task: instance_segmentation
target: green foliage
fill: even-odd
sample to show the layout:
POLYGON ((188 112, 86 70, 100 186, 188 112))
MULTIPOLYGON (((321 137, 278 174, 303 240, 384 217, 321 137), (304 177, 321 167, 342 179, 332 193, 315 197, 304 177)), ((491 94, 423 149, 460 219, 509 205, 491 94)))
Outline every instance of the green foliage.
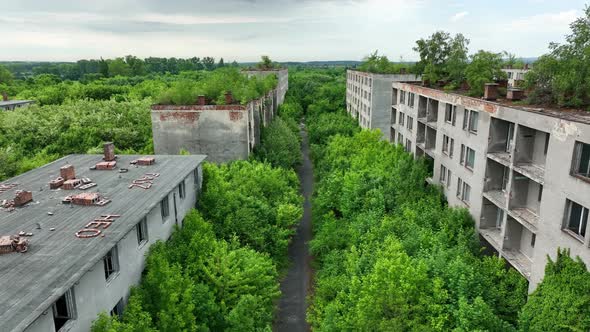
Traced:
POLYGON ((281 167, 287 169, 292 169, 301 162, 300 144, 297 133, 280 117, 275 117, 271 123, 267 127, 262 129, 262 135, 260 147, 256 147, 255 156, 257 160, 268 162, 274 167, 281 167))
POLYGON ((204 74, 199 81, 189 80, 182 80, 175 83, 168 89, 162 92, 157 98, 158 103, 163 104, 186 105, 196 104, 197 100, 197 96, 201 95, 205 96, 209 104, 223 105, 226 104, 225 94, 228 90, 232 93, 233 99, 245 104, 251 100, 259 98, 276 87, 277 83, 276 75, 269 75, 262 77, 255 76, 249 77, 242 74, 238 68, 232 67, 225 67, 204 74))
POLYGON ((384 74, 399 74, 402 69, 407 70, 409 73, 412 69, 411 65, 400 63, 391 63, 385 55, 379 55, 377 50, 368 56, 363 59, 363 63, 359 65, 358 70, 365 72, 384 74))
POLYGON ((80 100, 76 102, 68 102, 60 106, 42 106, 34 105, 21 109, 17 112, 0 112, 0 180, 23 172, 38 167, 65 155, 75 153, 86 153, 89 149, 100 146, 105 141, 115 141, 119 150, 128 153, 153 153, 153 147, 151 143, 151 122, 149 112, 149 101, 134 101, 128 102, 80 100))
POLYGON ((416 65, 416 72, 422 75, 423 80, 434 84, 440 80, 453 83, 458 86, 465 77, 464 71, 467 65, 467 57, 469 40, 461 34, 456 34, 453 38, 449 33, 442 31, 437 31, 426 39, 420 39, 416 41, 416 45, 413 49, 420 54, 420 60, 416 65))
POLYGON ((216 239, 211 224, 205 221, 197 211, 193 210, 185 217, 183 229, 176 229, 168 243, 158 243, 150 248, 146 266, 146 272, 139 288, 133 291, 129 303, 121 320, 102 315, 93 323, 92 332, 129 331, 198 331, 221 330, 236 331, 240 330, 257 331, 270 330, 273 316, 273 303, 280 294, 277 281, 278 275, 274 264, 268 256, 240 246, 234 241, 228 242, 216 239))
POLYGON ((501 70, 503 65, 502 54, 500 53, 494 53, 481 50, 471 57, 471 61, 464 72, 470 87, 470 94, 474 96, 483 96, 485 83, 493 83, 495 80, 505 78, 506 74, 501 70))
POLYGON ((270 255, 275 263, 284 264, 289 241, 294 232, 293 226, 299 221, 302 215, 301 198, 298 192, 298 179, 294 171, 280 168, 273 168, 268 164, 257 162, 236 161, 232 163, 219 166, 208 164, 204 166, 204 179, 203 192, 200 199, 200 204, 204 217, 212 222, 216 235, 220 238, 228 240, 235 239, 241 244, 270 255))
POLYGON ((277 63, 272 61, 269 56, 265 55, 261 55, 261 60, 260 62, 256 64, 256 69, 261 70, 270 70, 283 68, 277 63))
POLYGON ((378 132, 361 131, 351 136, 337 135, 319 143, 325 145, 323 152, 315 161, 318 180, 314 202, 314 238, 310 245, 319 267, 317 271, 315 295, 307 317, 314 330, 373 330, 377 331, 434 330, 438 331, 515 330, 518 310, 526 300, 526 281, 514 270, 506 270, 503 262, 493 257, 481 257, 473 221, 466 210, 448 208, 444 203, 444 198, 436 188, 423 186, 427 172, 426 165, 405 152, 401 146, 393 146, 381 140, 378 132))
POLYGON ((545 268, 545 277, 530 296, 519 317, 520 331, 590 331, 590 274, 585 265, 579 258, 575 260, 570 257, 569 250, 558 250, 555 262, 548 256, 548 262, 545 268))
POLYGON ((14 78, 12 73, 4 66, 0 65, 0 84, 11 84, 14 78))
POLYGON ((534 64, 532 70, 525 75, 526 87, 534 90, 529 96, 532 103, 544 103, 555 104, 561 107, 587 107, 590 112, 590 6, 586 6, 583 17, 578 18, 570 24, 571 34, 567 35, 565 44, 550 43, 550 52, 540 57, 534 64))

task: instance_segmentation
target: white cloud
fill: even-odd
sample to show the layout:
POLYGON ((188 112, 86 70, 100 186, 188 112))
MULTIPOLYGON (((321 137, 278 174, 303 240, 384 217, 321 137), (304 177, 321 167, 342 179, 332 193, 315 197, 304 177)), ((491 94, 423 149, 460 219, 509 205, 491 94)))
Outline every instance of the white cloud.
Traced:
POLYGON ((569 10, 556 13, 548 13, 519 18, 509 22, 504 25, 504 30, 508 31, 529 32, 557 32, 564 33, 569 30, 569 24, 575 20, 578 16, 578 12, 575 10, 569 10))
POLYGON ((457 13, 453 15, 450 19, 452 22, 456 22, 462 19, 469 14, 468 13, 467 11, 463 11, 458 13, 457 13))

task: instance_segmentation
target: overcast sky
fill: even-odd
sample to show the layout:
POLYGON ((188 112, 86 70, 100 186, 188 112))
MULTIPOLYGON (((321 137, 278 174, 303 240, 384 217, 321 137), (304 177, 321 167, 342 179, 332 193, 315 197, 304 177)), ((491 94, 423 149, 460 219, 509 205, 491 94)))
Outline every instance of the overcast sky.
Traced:
POLYGON ((462 33, 471 40, 470 52, 482 49, 497 51, 505 50, 523 57, 537 56, 546 52, 548 43, 552 41, 561 42, 568 31, 570 22, 581 15, 586 0, 449 0, 196 0, 0 0, 0 60, 35 60, 70 61, 85 58, 109 58, 131 54, 143 57, 153 56, 172 57, 212 56, 230 61, 256 61, 261 54, 268 54, 274 61, 359 60, 376 48, 394 60, 414 60, 418 57, 412 50, 416 40, 438 30, 462 33))

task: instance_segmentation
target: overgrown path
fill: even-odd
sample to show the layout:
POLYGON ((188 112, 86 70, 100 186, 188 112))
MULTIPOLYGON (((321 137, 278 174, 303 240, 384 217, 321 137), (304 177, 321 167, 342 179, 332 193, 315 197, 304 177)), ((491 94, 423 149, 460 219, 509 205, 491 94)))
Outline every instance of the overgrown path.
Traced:
POLYGON ((311 239, 312 235, 311 224, 311 198, 313 191, 313 169, 309 154, 309 143, 307 133, 303 125, 300 133, 302 138, 302 162, 297 171, 300 180, 302 193, 304 197, 304 211, 302 219, 293 238, 289 248, 288 253, 291 265, 285 278, 281 284, 282 296, 279 303, 277 320, 275 322, 274 331, 309 331, 310 328, 306 321, 306 297, 311 284, 312 274, 308 243, 311 239))

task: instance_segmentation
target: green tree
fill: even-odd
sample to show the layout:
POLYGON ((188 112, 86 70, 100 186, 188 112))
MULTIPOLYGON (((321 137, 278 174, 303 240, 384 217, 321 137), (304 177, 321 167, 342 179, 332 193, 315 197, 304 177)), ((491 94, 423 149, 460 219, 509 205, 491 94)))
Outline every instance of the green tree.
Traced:
POLYGON ((427 81, 433 84, 440 80, 450 81, 454 85, 458 86, 463 78, 462 72, 466 65, 469 40, 461 34, 456 34, 453 38, 449 33, 442 31, 437 31, 426 39, 422 38, 416 41, 416 46, 412 49, 419 53, 420 60, 416 65, 416 72, 422 75, 423 80, 427 81))
POLYGON ((108 61, 108 71, 110 76, 129 76, 132 72, 130 67, 128 63, 126 63, 124 58, 118 58, 108 61))
POLYGON ((476 96, 483 96, 485 83, 492 83, 496 80, 501 79, 506 77, 506 74, 501 70, 503 62, 501 53, 494 53, 481 50, 476 54, 472 55, 471 60, 465 71, 465 75, 470 88, 470 94, 476 96))
POLYGON ((14 78, 13 75, 5 66, 1 65, 0 66, 0 84, 7 84, 5 85, 11 84, 14 78))
POLYGON ((224 67, 225 65, 223 58, 220 58, 219 63, 218 61, 217 68, 219 68, 224 67))
POLYGON ((578 18, 570 24, 571 33, 567 35, 565 44, 550 43, 549 47, 550 52, 540 57, 535 63, 531 71, 525 75, 526 87, 534 91, 529 97, 531 102, 556 104, 565 107, 582 107, 587 106, 590 112, 590 23, 590 6, 586 6, 583 17, 578 18))
POLYGON ((277 117, 265 128, 263 128, 260 148, 256 148, 256 159, 268 162, 274 167, 281 167, 286 169, 290 169, 296 166, 301 161, 299 138, 281 117, 277 117))
POLYGON ((568 250, 564 249, 558 251, 555 262, 548 256, 548 262, 545 268, 545 275, 543 280, 529 297, 528 301, 522 309, 519 319, 520 331, 588 331, 590 327, 590 275, 585 264, 579 258, 572 259, 568 250))

